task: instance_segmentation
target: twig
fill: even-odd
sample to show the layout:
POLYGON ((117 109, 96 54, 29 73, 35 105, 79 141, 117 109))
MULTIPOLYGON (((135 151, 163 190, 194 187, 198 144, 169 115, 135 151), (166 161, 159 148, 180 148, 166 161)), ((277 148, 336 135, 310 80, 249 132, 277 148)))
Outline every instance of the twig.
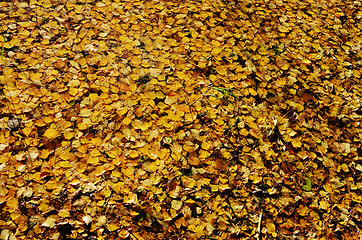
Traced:
POLYGON ((131 231, 130 233, 134 238, 138 240, 138 239, 131 231))
POLYGON ((290 109, 287 113, 280 117, 276 119, 275 120, 273 116, 273 119, 274 125, 272 129, 270 131, 267 137, 270 137, 273 133, 275 129, 278 124, 285 116, 291 112, 291 111, 290 109))
POLYGON ((210 83, 208 89, 203 92, 200 97, 199 97, 195 100, 191 103, 193 104, 189 104, 189 106, 192 106, 199 100, 203 97, 204 97, 205 94, 212 88, 214 83, 220 79, 219 77, 218 79, 217 79, 210 83))
POLYGON ((263 208, 261 208, 261 210, 259 218, 258 226, 257 230, 258 234, 258 240, 259 240, 263 239, 261 237, 261 226, 262 222, 263 208))

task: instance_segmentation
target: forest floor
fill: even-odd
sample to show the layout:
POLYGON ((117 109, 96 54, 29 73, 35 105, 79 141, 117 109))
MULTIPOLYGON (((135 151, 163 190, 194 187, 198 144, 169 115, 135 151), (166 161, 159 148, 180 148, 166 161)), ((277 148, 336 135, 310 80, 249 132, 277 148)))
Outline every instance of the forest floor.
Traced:
POLYGON ((27 1, 0 1, 0 39, 2 44, 0 74, 0 239, 236 239, 361 239, 362 199, 362 106, 362 49, 362 6, 360 1, 320 0, 252 0, 225 2, 217 0, 182 1, 62 0, 31 0, 27 1))

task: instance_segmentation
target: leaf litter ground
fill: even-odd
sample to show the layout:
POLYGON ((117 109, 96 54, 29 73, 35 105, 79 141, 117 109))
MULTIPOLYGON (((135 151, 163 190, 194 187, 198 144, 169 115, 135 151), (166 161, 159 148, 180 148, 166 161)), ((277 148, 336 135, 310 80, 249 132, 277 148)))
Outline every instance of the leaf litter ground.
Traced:
POLYGON ((276 1, 242 1, 232 2, 210 1, 69 1, 31 0, 26 2, 0 1, 1 37, 3 47, 1 63, 0 130, 0 239, 299 239, 355 239, 361 235, 362 203, 361 114, 362 19, 361 1, 276 1))

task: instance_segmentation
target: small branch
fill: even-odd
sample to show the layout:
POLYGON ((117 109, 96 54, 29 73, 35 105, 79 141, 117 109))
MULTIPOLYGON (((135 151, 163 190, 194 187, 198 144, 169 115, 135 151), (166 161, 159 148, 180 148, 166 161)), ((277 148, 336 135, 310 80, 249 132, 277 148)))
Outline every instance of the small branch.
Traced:
POLYGON ((258 226, 257 230, 258 234, 258 240, 259 240, 263 239, 261 237, 261 226, 262 222, 263 208, 261 208, 261 210, 259 218, 258 226))

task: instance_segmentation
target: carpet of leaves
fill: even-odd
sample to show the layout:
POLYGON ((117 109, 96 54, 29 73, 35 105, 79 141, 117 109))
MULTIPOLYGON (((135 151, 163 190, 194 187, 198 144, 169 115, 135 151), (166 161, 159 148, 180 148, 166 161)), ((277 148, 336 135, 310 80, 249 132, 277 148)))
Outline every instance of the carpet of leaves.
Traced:
POLYGON ((41 0, 19 1, 0 1, 0 39, 3 46, 0 70, 0 238, 5 240, 22 239, 355 239, 362 236, 362 152, 361 148, 362 88, 362 6, 360 1, 320 0, 244 0, 223 2, 218 0, 151 1, 129 0, 41 0))

